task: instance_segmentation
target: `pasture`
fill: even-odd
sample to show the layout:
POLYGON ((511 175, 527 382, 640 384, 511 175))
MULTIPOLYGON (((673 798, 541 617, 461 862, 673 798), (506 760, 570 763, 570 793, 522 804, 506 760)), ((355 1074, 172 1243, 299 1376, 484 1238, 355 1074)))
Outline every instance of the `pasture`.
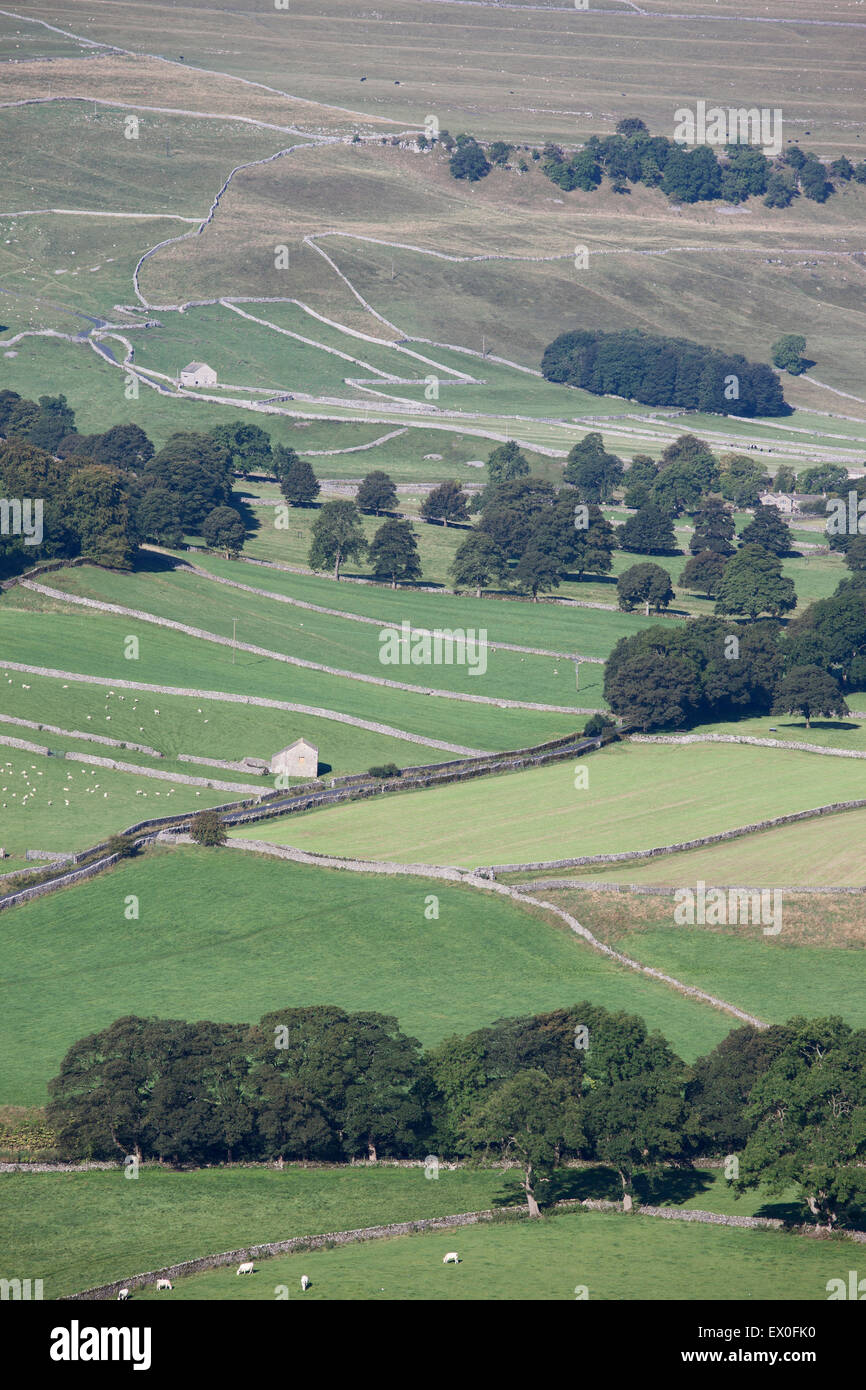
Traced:
MULTIPOLYGON (((827 758, 807 753, 733 745, 679 746, 617 743, 580 761, 589 785, 576 788, 574 766, 570 762, 409 794, 384 797, 373 802, 345 804, 269 822, 267 839, 309 850, 368 858, 465 866, 533 862, 655 847, 688 840, 823 804, 866 797, 866 769, 860 761, 827 758)), ((255 830, 240 833, 255 838, 255 830)))
MULTIPOLYGON (((6 872, 23 866, 25 850, 48 850, 61 853, 76 853, 141 820, 176 815, 251 796, 248 791, 220 791, 99 767, 89 767, 0 745, 0 806, 3 846, 11 858, 2 862, 6 872)), ((107 751, 135 764, 139 755, 81 745, 78 751, 104 756, 107 751)), ((206 776, 208 769, 189 768, 189 773, 206 776)), ((226 780, 244 781, 236 774, 229 774, 226 780)))
POLYGON ((609 1300, 660 1299, 667 1302, 693 1299, 697 1288, 706 1300, 825 1300, 827 1280, 846 1275, 849 1249, 776 1231, 748 1231, 661 1220, 648 1216, 583 1211, 561 1212, 541 1221, 511 1221, 381 1240, 263 1260, 252 1277, 239 1280, 231 1266, 175 1280, 173 1293, 157 1294, 153 1287, 134 1293, 134 1299, 330 1299, 455 1301, 460 1300, 609 1300), (444 1253, 456 1249, 461 1258, 458 1266, 442 1266, 444 1253), (308 1292, 301 1294, 301 1274, 311 1280, 308 1292))
POLYGON ((91 880, 0 914, 0 927, 7 995, 0 1024, 0 1104, 42 1104, 46 1086, 71 1042, 127 1014, 256 1021, 266 1010, 323 1003, 395 1014, 404 1030, 430 1045, 452 1032, 466 1032, 502 1017, 557 1008, 585 999, 642 1015, 688 1059, 712 1048, 730 1029, 732 1018, 603 958, 563 927, 495 895, 437 880, 373 876, 302 866, 238 851, 158 848, 91 880), (128 895, 137 896, 140 916, 134 924, 123 916, 128 895), (430 893, 439 899, 439 919, 424 917, 430 893))
MULTIPOLYGON (((200 640, 129 617, 89 612, 51 600, 31 603, 16 596, 29 591, 17 589, 14 609, 3 599, 4 659, 44 667, 47 653, 60 669, 98 677, 103 685, 119 678, 193 691, 214 691, 301 704, 324 714, 342 714, 417 735, 434 749, 436 740, 446 743, 446 751, 469 747, 485 750, 521 748, 573 732, 585 722, 583 716, 477 704, 393 689, 317 672, 237 649, 233 663, 231 647, 200 640), (129 635, 139 637, 139 661, 124 660, 124 645, 129 635)), ((222 616, 221 627, 231 637, 231 628, 222 616)), ((442 761, 437 752, 425 761, 442 761)), ((330 762, 322 745, 322 759, 330 762)))
POLYGON ((0 669, 0 712, 13 718, 44 722, 66 730, 98 734, 154 748, 165 756, 157 762, 134 749, 113 749, 87 741, 0 722, 0 733, 56 748, 106 756, 162 770, 170 768, 205 777, 211 774, 224 781, 256 782, 250 773, 174 763, 180 753, 202 758, 237 761, 246 755, 265 759, 298 737, 305 737, 320 749, 320 775, 359 772, 370 766, 393 761, 402 766, 441 760, 448 756, 429 745, 387 736, 358 726, 295 712, 239 703, 138 690, 122 690, 108 682, 98 685, 0 669))
MULTIPOLYGON (((236 618, 239 641, 336 669, 414 685, 489 697, 572 707, 587 701, 576 698, 574 667, 569 660, 501 650, 486 651, 486 671, 466 664, 384 665, 379 658, 382 650, 377 627, 299 608, 267 597, 269 571, 234 568, 235 582, 265 590, 263 594, 228 588, 181 569, 161 568, 157 558, 151 572, 119 575, 89 565, 58 571, 49 576, 51 588, 188 624, 192 614, 196 627, 224 638, 233 636, 232 619, 236 618)), ((601 704, 601 667, 584 670, 585 693, 591 688, 601 704)), ((346 685, 349 678, 304 671, 305 678, 316 678, 323 689, 337 681, 346 685)), ((400 621, 411 619, 408 604, 400 621)))
MULTIPOLYGON (((302 1235, 509 1206, 520 1199, 516 1173, 498 1169, 440 1168, 437 1180, 425 1180, 423 1167, 409 1169, 386 1166, 324 1167, 288 1165, 281 1171, 268 1167, 205 1169, 182 1172, 144 1164, 135 1183, 124 1180, 121 1170, 55 1174, 21 1173, 3 1175, 4 1190, 14 1202, 17 1224, 8 1249, 17 1267, 43 1270, 46 1296, 52 1298, 206 1254, 302 1235)), ((636 1183, 652 1203, 747 1215, 758 1213, 799 1219, 800 1213, 790 1194, 770 1201, 758 1190, 736 1200, 720 1174, 703 1170, 685 1174, 668 1173, 652 1184, 636 1183)), ((555 1185, 557 1197, 614 1197, 618 1178, 607 1169, 593 1168, 560 1172, 555 1185)), ((267 1278, 272 1266, 270 1261, 256 1267, 267 1278)), ((219 1272, 236 1279, 234 1266, 219 1272)), ((460 1248, 463 1232, 451 1233, 460 1248)), ((177 1283, 176 1290, 191 1287, 186 1280, 177 1283)))

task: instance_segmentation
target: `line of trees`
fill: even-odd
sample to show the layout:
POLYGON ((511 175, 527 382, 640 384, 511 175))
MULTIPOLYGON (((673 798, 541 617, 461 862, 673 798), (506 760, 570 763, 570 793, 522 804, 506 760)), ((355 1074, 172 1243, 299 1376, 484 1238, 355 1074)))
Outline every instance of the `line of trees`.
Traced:
MULTIPOLYGON (((581 148, 569 153, 550 141, 540 151, 528 145, 514 146, 500 140, 485 144, 466 132, 453 137, 443 129, 438 140, 450 155, 449 168, 453 177, 474 182, 486 177, 495 165, 507 165, 513 156, 521 173, 531 168, 527 156, 562 190, 592 192, 608 177, 614 193, 629 194, 631 184, 660 189, 671 200, 682 204, 719 199, 737 205, 752 196, 762 196, 767 208, 786 208, 799 196, 823 203, 836 191, 837 185, 852 182, 866 185, 866 160, 854 164, 844 155, 826 165, 817 155, 796 145, 770 159, 758 145, 734 143, 720 148, 704 144, 689 147, 667 136, 652 135, 641 118, 627 117, 618 122, 614 136, 591 136, 581 148)), ((418 144, 425 149, 430 142, 423 135, 418 144)))
POLYGON ((793 1020, 764 1030, 740 1028, 689 1068, 659 1033, 649 1033, 642 1018, 584 1002, 548 1013, 502 1020, 463 1036, 448 1037, 427 1053, 391 1016, 324 1005, 270 1012, 255 1025, 126 1017, 72 1045, 50 1087, 49 1119, 64 1157, 83 1158, 133 1155, 179 1163, 288 1159, 343 1161, 358 1157, 505 1159, 516 1162, 531 1215, 538 1215, 558 1169, 570 1158, 592 1160, 616 1170, 627 1206, 640 1178, 670 1165, 688 1169, 697 1156, 738 1154, 740 1191, 764 1182, 772 1192, 794 1185, 818 1221, 829 1225, 860 1220, 866 1191, 866 1034, 835 1018, 793 1020))
POLYGON ((749 362, 745 357, 686 340, 649 334, 637 329, 614 331, 584 329, 563 333, 546 347, 541 362, 542 373, 549 381, 580 387, 595 394, 613 394, 654 406, 673 406, 721 414, 768 417, 790 414, 777 373, 768 364, 749 362))

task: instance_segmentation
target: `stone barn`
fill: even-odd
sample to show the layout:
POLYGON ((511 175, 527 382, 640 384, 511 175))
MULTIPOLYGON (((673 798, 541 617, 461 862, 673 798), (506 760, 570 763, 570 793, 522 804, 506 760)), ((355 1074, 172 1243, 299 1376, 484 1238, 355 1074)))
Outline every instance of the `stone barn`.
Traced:
POLYGON ((306 778, 315 778, 318 773, 318 749, 301 737, 271 757, 270 766, 271 773, 306 778))
POLYGON ((180 375, 180 382, 182 386, 188 387, 211 386, 215 385, 217 381, 217 372, 206 363, 193 361, 182 369, 180 375))

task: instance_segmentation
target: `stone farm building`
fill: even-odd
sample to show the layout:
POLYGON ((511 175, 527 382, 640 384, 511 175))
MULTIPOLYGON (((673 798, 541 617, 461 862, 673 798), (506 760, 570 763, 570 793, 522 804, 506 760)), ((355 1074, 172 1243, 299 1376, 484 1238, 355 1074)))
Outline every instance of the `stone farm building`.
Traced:
POLYGON ((193 361, 181 370, 180 377, 181 385, 186 387, 211 386, 217 383, 217 373, 207 363, 193 361))
POLYGON ((301 737, 271 757, 270 766, 271 773, 308 778, 316 778, 318 771, 318 749, 301 737))

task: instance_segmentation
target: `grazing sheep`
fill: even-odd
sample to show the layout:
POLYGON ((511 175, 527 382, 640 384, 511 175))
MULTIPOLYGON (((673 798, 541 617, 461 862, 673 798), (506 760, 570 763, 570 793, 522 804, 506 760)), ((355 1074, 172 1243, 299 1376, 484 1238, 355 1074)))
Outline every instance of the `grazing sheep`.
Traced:
POLYGON ((447 1252, 443 1259, 443 1264, 459 1264, 459 1257, 458 1252, 447 1252))
POLYGON ((310 1286, 310 1281, 308 1276, 304 1275, 301 1279, 301 1287, 302 1291, 306 1291, 310 1286))
POLYGON ((170 1291, 173 1290, 173 1284, 168 1278, 162 1278, 157 1280, 157 1291, 162 1291, 166 1290, 170 1291))
POLYGON ((253 1261, 248 1261, 240 1264, 236 1272, 237 1275, 246 1274, 252 1274, 254 1271, 254 1266, 253 1261))
POLYGON ((129 1288, 126 1287, 119 1290, 117 1296, 117 1301, 125 1301, 129 1298, 130 1292, 129 1288))

